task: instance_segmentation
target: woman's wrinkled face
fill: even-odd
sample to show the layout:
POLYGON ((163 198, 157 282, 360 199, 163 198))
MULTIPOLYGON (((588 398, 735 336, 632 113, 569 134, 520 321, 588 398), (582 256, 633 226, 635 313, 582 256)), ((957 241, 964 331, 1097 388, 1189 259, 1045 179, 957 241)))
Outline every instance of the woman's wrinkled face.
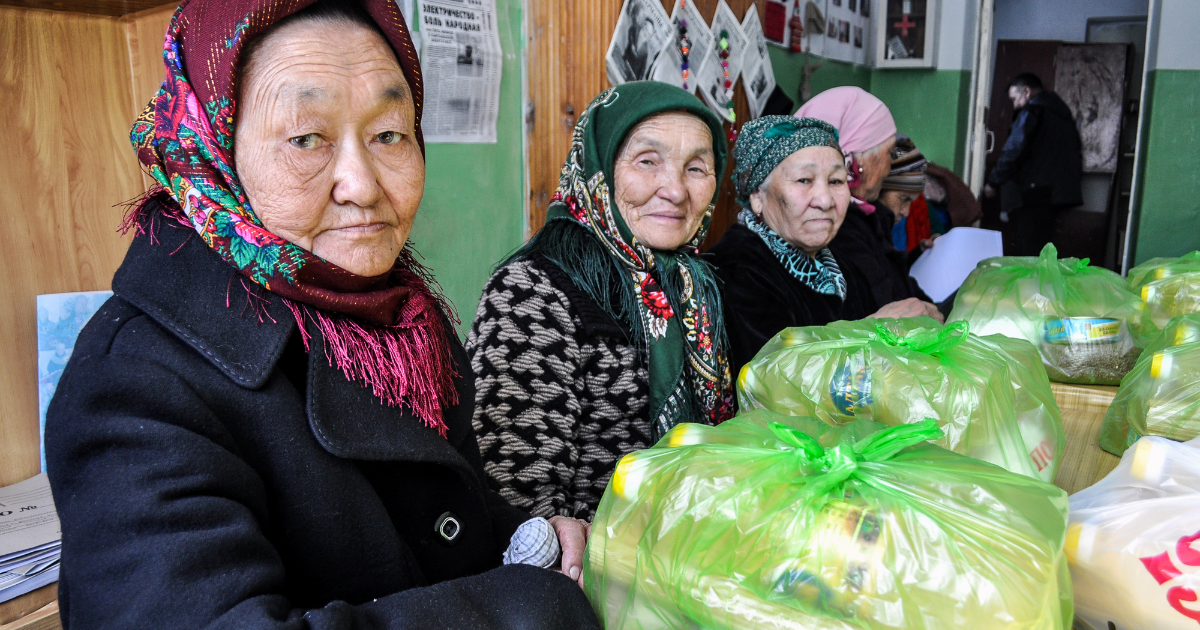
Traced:
POLYGON ((681 247, 695 235, 713 198, 717 183, 712 136, 707 125, 695 115, 672 112, 650 117, 638 124, 628 135, 614 163, 614 197, 618 210, 633 234, 640 242, 654 249, 671 250, 681 247))
POLYGON ((379 34, 356 23, 311 21, 290 24, 266 37, 242 73, 235 141, 236 170, 256 214, 268 230, 357 275, 374 276, 390 271, 407 239, 423 193, 425 162, 415 136, 415 113, 413 96, 392 50, 379 34))
POLYGON ((872 149, 855 155, 862 170, 859 185, 852 190, 852 195, 869 202, 875 201, 879 196, 883 182, 891 170, 891 159, 890 155, 896 144, 896 138, 892 138, 872 149))
POLYGON ((750 196, 751 210, 775 232, 793 246, 812 256, 834 239, 844 219, 850 200, 844 160, 840 152, 830 147, 812 146, 795 152, 774 168, 760 189, 750 196))
POLYGON ((890 209, 899 217, 908 217, 912 202, 921 194, 920 193, 911 191, 889 190, 885 190, 880 193, 878 201, 883 205, 890 209))

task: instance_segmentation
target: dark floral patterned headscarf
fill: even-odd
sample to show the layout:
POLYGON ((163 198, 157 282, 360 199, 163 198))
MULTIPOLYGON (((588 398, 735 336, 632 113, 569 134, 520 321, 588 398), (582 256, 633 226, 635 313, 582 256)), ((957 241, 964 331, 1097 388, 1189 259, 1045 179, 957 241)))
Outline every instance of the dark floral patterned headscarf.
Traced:
MULTIPOLYGON (((149 192, 132 217, 135 221, 153 197, 161 200, 175 218, 196 231, 210 249, 254 283, 283 298, 295 316, 307 347, 312 325, 321 334, 326 356, 351 379, 364 383, 388 406, 407 406, 428 426, 446 435, 442 410, 457 402, 448 338, 451 311, 424 269, 406 248, 390 272, 374 278, 355 275, 268 231, 257 217, 239 180, 233 161, 237 84, 245 44, 272 25, 313 3, 309 0, 184 0, 172 18, 164 45, 165 82, 134 125, 130 135, 139 159, 159 186, 149 192)), ((363 0, 362 6, 389 42, 411 89, 415 105, 417 138, 424 150, 420 129, 422 83, 418 59, 401 13, 393 0, 363 0)))
POLYGON ((653 438, 657 440, 678 422, 718 423, 734 415, 733 388, 728 361, 719 289, 711 266, 697 255, 708 230, 713 207, 710 203, 698 232, 677 251, 653 250, 634 237, 613 201, 614 162, 623 140, 638 123, 658 113, 681 111, 695 115, 708 126, 713 139, 716 173, 723 173, 727 154, 721 122, 694 95, 666 83, 644 81, 624 84, 601 93, 579 117, 574 130, 571 149, 560 174, 560 182, 547 213, 547 224, 513 259, 540 254, 558 265, 613 318, 627 327, 632 340, 648 353, 650 405, 653 438))

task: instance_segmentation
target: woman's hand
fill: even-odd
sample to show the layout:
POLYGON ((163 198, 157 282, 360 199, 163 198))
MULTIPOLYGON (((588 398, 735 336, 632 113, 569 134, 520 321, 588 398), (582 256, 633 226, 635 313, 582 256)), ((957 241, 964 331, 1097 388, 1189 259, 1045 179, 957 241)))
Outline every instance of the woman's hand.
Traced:
POLYGON ((574 580, 583 588, 582 562, 587 540, 590 533, 591 524, 583 520, 559 516, 554 516, 548 520, 554 529, 559 541, 562 552, 561 567, 560 572, 574 580))
POLYGON ((941 236, 941 234, 935 234, 937 233, 931 235, 931 237, 920 241, 919 246, 922 251, 926 250, 933 247, 937 238, 941 236))
POLYGON ((893 302, 885 306, 870 317, 877 318, 903 318, 925 316, 931 317, 940 323, 944 323, 944 317, 934 304, 915 298, 909 298, 904 300, 893 302))

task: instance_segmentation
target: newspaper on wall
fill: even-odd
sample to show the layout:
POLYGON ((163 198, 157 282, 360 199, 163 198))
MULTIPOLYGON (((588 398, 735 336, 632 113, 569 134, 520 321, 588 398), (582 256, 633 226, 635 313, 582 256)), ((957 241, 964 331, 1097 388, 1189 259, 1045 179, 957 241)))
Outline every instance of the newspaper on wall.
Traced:
POLYGON ((497 121, 503 56, 498 33, 494 0, 419 0, 420 23, 423 45, 421 61, 425 97, 422 124, 425 141, 429 143, 495 143, 497 139, 497 121))
POLYGON ((678 26, 681 19, 686 21, 687 37, 691 45, 689 51, 689 69, 688 88, 694 92, 708 50, 713 46, 713 35, 694 2, 688 2, 681 8, 682 0, 675 0, 675 5, 670 18, 673 36, 669 38, 659 55, 649 78, 653 80, 679 86, 683 86, 681 49, 678 34, 678 26))
POLYGON ((741 25, 725 0, 720 0, 711 27, 712 38, 713 42, 705 54, 702 70, 698 77, 698 84, 703 99, 713 112, 725 119, 730 121, 730 110, 726 105, 732 98, 726 94, 737 81, 741 72, 745 53, 749 41, 742 29, 741 25), (722 31, 726 33, 729 47, 728 66, 730 87, 726 88, 724 70, 720 56, 721 48, 719 44, 722 31))
POLYGON ((609 81, 614 86, 628 82, 648 79, 658 55, 669 42, 677 39, 673 24, 659 0, 625 0, 606 57, 606 69, 609 81))
POLYGON ((767 41, 759 17, 757 4, 752 4, 747 10, 742 22, 742 28, 749 41, 744 58, 742 79, 750 108, 751 118, 757 118, 761 116, 768 100, 775 88, 776 83, 767 45, 767 41))

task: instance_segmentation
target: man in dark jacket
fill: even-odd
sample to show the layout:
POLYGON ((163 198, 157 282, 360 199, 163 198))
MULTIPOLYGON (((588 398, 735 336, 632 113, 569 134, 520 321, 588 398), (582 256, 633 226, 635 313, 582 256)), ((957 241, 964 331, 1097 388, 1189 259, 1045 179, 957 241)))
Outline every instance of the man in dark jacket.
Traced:
POLYGON ((985 196, 995 196, 1002 186, 1008 186, 1019 199, 1012 213, 1015 252, 1006 252, 1011 255, 1037 255, 1053 235, 1057 213, 1061 209, 1082 204, 1081 186, 1082 166, 1081 139, 1070 109, 1056 93, 1044 90, 1040 79, 1032 73, 1022 73, 1013 80, 1008 91, 1014 106, 1014 119, 1008 139, 984 189, 985 196))

